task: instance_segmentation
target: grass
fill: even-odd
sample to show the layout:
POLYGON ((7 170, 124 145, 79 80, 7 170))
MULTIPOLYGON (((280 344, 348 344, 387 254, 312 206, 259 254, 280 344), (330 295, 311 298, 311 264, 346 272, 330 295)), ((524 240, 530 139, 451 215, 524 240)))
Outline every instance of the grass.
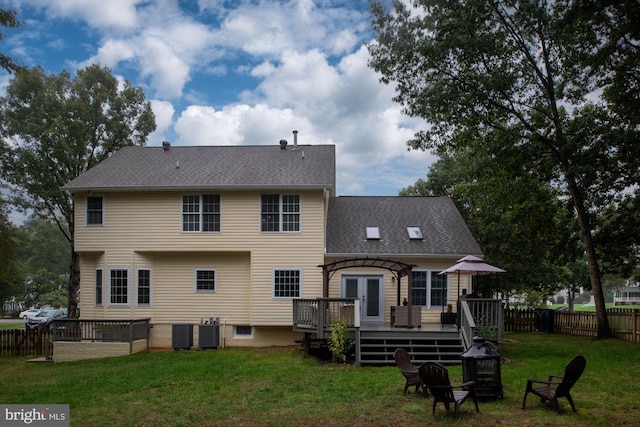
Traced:
MULTIPOLYGON (((304 356, 299 348, 226 349, 152 352, 117 358, 48 364, 25 363, 26 358, 0 358, 0 403, 70 404, 72 426, 316 426, 409 426, 435 423, 445 425, 558 426, 637 425, 640 415, 637 398, 640 394, 640 353, 638 345, 617 340, 594 341, 579 337, 530 333, 507 335, 499 350, 508 361, 501 367, 505 396, 503 400, 480 402, 480 413, 476 414, 471 403, 465 403, 457 420, 440 405, 431 415, 432 400, 417 394, 402 395, 404 380, 396 367, 359 367, 320 363, 304 356), (565 400, 560 401, 563 411, 560 416, 533 396, 529 396, 526 410, 521 410, 521 404, 527 378, 545 378, 550 373, 561 373, 568 360, 579 352, 587 358, 587 369, 572 393, 579 412, 573 413, 565 400)), ((461 381, 461 367, 453 366, 449 368, 452 381, 461 381)))
POLYGON ((0 323, 0 330, 13 329, 24 329, 25 327, 25 321, 23 320, 16 319, 16 321, 14 322, 4 322, 0 323))

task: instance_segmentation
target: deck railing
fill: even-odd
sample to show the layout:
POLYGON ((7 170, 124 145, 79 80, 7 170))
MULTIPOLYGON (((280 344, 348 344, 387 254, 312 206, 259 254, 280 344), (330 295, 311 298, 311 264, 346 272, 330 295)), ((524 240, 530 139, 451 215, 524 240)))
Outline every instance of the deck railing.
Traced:
POLYGON ((489 340, 499 342, 504 337, 504 310, 501 300, 491 299, 474 299, 469 298, 460 300, 460 326, 465 346, 468 347, 472 342, 473 336, 480 335, 489 340))
POLYGON ((324 335, 330 331, 332 320, 341 319, 345 321, 347 328, 356 328, 360 326, 360 303, 359 299, 349 298, 318 298, 314 299, 293 299, 293 320, 294 330, 299 331, 312 331, 317 333, 318 338, 324 338, 324 335), (325 315, 318 315, 323 312, 325 315))
POLYGON ((97 319, 57 319, 52 322, 52 334, 51 339, 52 343, 60 341, 79 341, 102 342, 129 342, 131 350, 133 349, 133 342, 142 339, 146 339, 148 344, 150 330, 150 318, 142 319, 117 320, 97 319))

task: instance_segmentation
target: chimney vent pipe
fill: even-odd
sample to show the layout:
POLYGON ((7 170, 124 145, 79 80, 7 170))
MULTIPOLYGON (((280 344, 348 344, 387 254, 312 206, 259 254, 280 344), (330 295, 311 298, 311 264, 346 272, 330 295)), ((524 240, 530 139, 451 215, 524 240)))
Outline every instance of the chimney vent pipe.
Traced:
POLYGON ((297 139, 298 131, 296 130, 293 131, 294 143, 294 148, 297 148, 297 139))

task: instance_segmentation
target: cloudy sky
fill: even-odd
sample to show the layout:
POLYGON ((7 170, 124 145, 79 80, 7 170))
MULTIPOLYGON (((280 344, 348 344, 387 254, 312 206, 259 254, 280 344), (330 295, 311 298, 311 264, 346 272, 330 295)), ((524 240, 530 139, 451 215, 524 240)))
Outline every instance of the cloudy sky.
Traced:
MULTIPOLYGON (((56 74, 65 69, 71 72, 95 63, 109 67, 116 76, 143 88, 156 116, 157 130, 149 138, 148 145, 160 145, 164 139, 175 145, 252 145, 277 144, 280 139, 292 140, 292 130, 298 130, 298 144, 336 144, 338 195, 393 195, 425 175, 434 157, 428 153, 407 150, 406 142, 425 123, 402 115, 400 106, 392 102, 393 88, 379 83, 379 76, 367 67, 368 55, 366 44, 373 40, 367 0, 34 0, 2 0, 3 7, 16 9, 22 26, 16 30, 2 29, 6 37, 0 44, 0 50, 26 66, 41 65, 47 73, 56 74)), ((11 78, 0 71, 0 92, 11 78)))

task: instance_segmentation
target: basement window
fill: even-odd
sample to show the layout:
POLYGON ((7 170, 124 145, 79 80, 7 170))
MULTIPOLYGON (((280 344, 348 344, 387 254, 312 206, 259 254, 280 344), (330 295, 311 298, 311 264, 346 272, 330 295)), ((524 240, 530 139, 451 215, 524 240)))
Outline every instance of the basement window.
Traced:
POLYGON ((407 229, 408 234, 410 239, 413 240, 422 240, 423 236, 419 227, 412 226, 408 226, 407 229))
POLYGON ((240 338, 252 338, 253 336, 253 330, 252 326, 240 325, 236 325, 234 328, 234 336, 240 338))
POLYGON ((376 227, 366 227, 366 235, 368 240, 380 240, 380 236, 379 227, 375 226, 376 227))

